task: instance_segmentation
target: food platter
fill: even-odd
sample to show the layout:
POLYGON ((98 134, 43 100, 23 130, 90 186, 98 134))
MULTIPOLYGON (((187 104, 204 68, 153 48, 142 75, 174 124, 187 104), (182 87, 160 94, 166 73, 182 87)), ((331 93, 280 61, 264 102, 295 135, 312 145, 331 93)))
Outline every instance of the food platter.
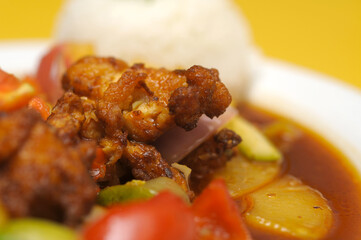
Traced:
MULTIPOLYGON (((270 120, 260 118, 268 114, 245 104, 239 108, 240 116, 228 115, 234 118, 227 122, 224 129, 221 130, 208 141, 217 141, 218 137, 234 135, 237 130, 243 141, 243 145, 240 144, 233 154, 240 153, 228 161, 224 168, 218 170, 211 176, 215 179, 222 178, 209 183, 213 190, 213 182, 218 182, 225 196, 230 196, 236 200, 237 206, 255 206, 246 211, 244 215, 247 227, 241 233, 254 237, 267 237, 262 239, 274 239, 266 232, 277 230, 280 224, 285 227, 291 236, 296 236, 307 239, 321 237, 327 234, 337 240, 341 236, 350 236, 341 231, 342 226, 336 226, 331 222, 335 221, 344 224, 348 221, 356 221, 350 217, 343 217, 344 209, 350 209, 361 201, 353 195, 361 196, 355 186, 359 186, 361 173, 361 148, 358 144, 361 139, 360 133, 357 129, 361 116, 357 110, 361 103, 361 94, 358 90, 335 79, 287 63, 256 55, 252 66, 253 72, 245 89, 234 87, 232 93, 235 99, 244 99, 251 104, 281 117, 268 115, 269 119, 278 118, 277 122, 262 126, 262 124, 270 120), (258 190, 249 185, 246 192, 242 192, 242 182, 246 179, 264 179, 257 186, 258 190), (342 161, 336 149, 348 158, 355 171, 351 173, 348 162, 342 161), (273 208, 282 205, 290 206, 291 212, 273 208), (296 225, 288 225, 288 220, 279 224, 277 218, 284 219, 283 215, 296 225), (326 151, 327 144, 316 136, 320 136, 336 148, 330 148, 326 151), (259 222, 259 219, 267 219, 267 229, 262 229, 265 225, 259 222), (292 137, 298 137, 291 146, 287 144, 292 137), (313 231, 308 217, 312 218, 311 222, 316 219, 313 231), (262 203, 277 200, 277 204, 269 203, 264 204, 265 208, 262 208, 262 203), (316 214, 317 220, 314 214, 317 209, 326 210, 316 214), (298 235, 300 229, 305 229, 307 235, 302 235, 303 231, 298 235), (298 199, 308 199, 304 205, 298 199), (236 181, 232 180, 235 176, 243 176, 236 181), (268 141, 266 136, 268 136, 275 145, 268 141), (346 167, 349 171, 343 171, 342 167, 346 167), (301 124, 297 127, 292 121, 301 124), (349 195, 338 194, 343 191, 349 195), (331 190, 326 186, 335 186, 331 190), (301 207, 295 207, 299 202, 301 207), (300 224, 298 219, 304 219, 300 224), (273 198, 277 192, 277 199, 273 198), (273 215, 274 211, 280 214, 273 215), (251 122, 259 127, 254 127, 251 122), (303 132, 304 136, 298 135, 303 132), (302 126, 307 128, 302 130, 302 126), (347 186, 352 186, 346 190, 347 186), (265 136, 259 130, 264 132, 265 136)), ((42 58, 54 44, 47 40, 37 40, 35 41, 9 42, 0 43, 0 68, 21 78, 27 75, 33 75, 38 68, 41 57, 40 70, 45 58, 42 58)), ((102 178, 101 169, 97 164, 106 164, 102 148, 97 148, 97 156, 94 161, 90 173, 93 178, 90 178, 89 170, 83 166, 84 179, 89 180, 89 187, 93 187, 93 196, 97 203, 105 207, 103 214, 112 214, 111 209, 112 201, 108 202, 116 188, 118 193, 130 195, 123 189, 130 187, 131 182, 126 177, 116 175, 118 182, 113 185, 102 178), (100 175, 101 180, 97 182, 100 191, 97 195, 93 180, 97 180, 100 175), (128 183, 118 185, 123 181, 128 183)), ((213 203, 217 198, 210 196, 202 198, 204 190, 199 194, 202 189, 196 189, 203 184, 201 178, 188 179, 189 183, 182 185, 185 176, 176 170, 171 177, 175 179, 174 188, 178 187, 183 195, 185 202, 189 203, 192 199, 184 189, 195 189, 190 194, 197 194, 191 206, 191 217, 197 217, 197 199, 212 199, 213 203), (189 187, 195 182, 195 186, 189 187)), ((180 165, 177 159, 175 165, 186 166, 195 174, 190 176, 197 176, 201 172, 198 168, 199 163, 193 159, 193 152, 201 161, 203 147, 207 148, 208 140, 185 157, 181 157, 180 165)), ((131 139, 127 140, 126 151, 124 158, 131 163, 131 153, 135 146, 147 146, 136 142, 130 135, 131 139)), ((38 127, 50 128, 59 113, 57 107, 52 110, 52 114, 48 119, 49 109, 45 114, 49 125, 45 124, 35 113, 41 123, 38 127)), ((159 142, 160 137, 154 144, 162 161, 166 160, 165 166, 174 161, 162 151, 162 146, 168 146, 159 142)), ((26 114, 36 112, 22 109, 14 120, 8 121, 23 124, 25 119, 32 118, 26 114)), ((75 102, 66 102, 71 98, 77 96, 73 91, 67 91, 57 103, 57 106, 65 103, 76 106, 75 102)), ((184 131, 172 135, 174 128, 162 135, 168 143, 172 139, 179 140, 184 131)), ((76 67, 89 59, 96 59, 96 57, 89 57, 81 60, 69 68, 62 82, 70 81, 67 76, 76 67)), ((102 106, 100 100, 90 106, 97 110, 96 114, 101 114, 102 106)), ((47 68, 47 74, 55 76, 56 66, 54 65, 47 68)), ((65 224, 76 222, 77 216, 63 219, 65 224)), ((114 101, 113 107, 117 108, 123 104, 124 100, 114 101)), ((33 128, 25 125, 24 130, 32 131, 30 136, 36 136, 33 128)), ((242 140, 237 134, 231 141, 237 144, 242 140)), ((228 108, 225 114, 215 121, 222 123, 222 117, 235 108, 228 108)), ((28 104, 32 109, 37 101, 35 97, 28 104)), ((354 216, 360 216, 361 209, 354 208, 354 216)), ((231 98, 227 91, 228 104, 223 107, 223 112, 231 102, 231 98)), ((142 189, 143 185, 132 185, 134 191, 142 189)), ((50 160, 48 166, 51 172, 57 169, 50 165, 55 162, 50 160)), ((94 229, 86 225, 85 238, 90 240, 87 229, 94 229)), ((151 184, 153 180, 141 181, 146 190, 146 184, 151 184)), ((125 88, 121 86, 114 96, 118 96, 125 88)), ((116 77, 121 85, 127 82, 122 78, 116 77)), ((136 155, 145 157, 149 155, 141 151, 136 155)), ((93 104, 86 97, 82 98, 77 99, 93 104)), ((199 79, 202 85, 207 77, 201 76, 199 79)), ((212 165, 210 158, 205 158, 206 164, 212 165)), ((113 114, 106 109, 104 117, 113 114)), ((199 121, 197 129, 201 129, 203 122, 199 121)), ((102 233, 98 232, 103 238, 110 232, 102 233)), ((212 159, 221 160, 222 156, 218 155, 212 159)), ((87 144, 84 149, 89 150, 93 147, 87 144)), ((80 185, 79 189, 85 189, 88 185, 80 185)), ((115 64, 122 64, 122 62, 112 59, 115 64)), ((212 169, 206 169, 206 174, 211 174, 212 169)), ((150 76, 151 81, 156 81, 157 77, 150 76)), ((44 148, 55 150, 52 145, 44 148)), ((197 133, 193 131, 191 137, 196 137, 197 133)), ((170 179, 164 178, 170 180, 164 185, 171 186, 170 179)), ((24 159, 25 167, 30 160, 24 159)), ((153 181, 158 181, 162 177, 156 177, 153 181)), ((200 224, 197 231, 204 229, 200 224)), ((135 134, 130 128, 128 134, 135 134)), ((236 213, 235 218, 240 219, 240 215, 236 213)), ((288 235, 281 229, 280 234, 288 235)), ((99 83, 106 87, 107 82, 99 83)), ((173 167, 165 168, 172 172, 173 167)), ((226 202, 218 205, 228 206, 226 202)), ((190 147, 183 147, 178 148, 184 150, 190 147)), ((25 80, 21 85, 29 84, 25 80)), ((195 141, 189 141, 193 147, 195 141)), ((70 160, 71 162, 78 163, 83 162, 70 160)), ((227 214, 226 210, 222 210, 222 214, 227 214)), ((36 145, 39 140, 34 137, 36 145)), ((83 195, 83 199, 87 199, 87 195, 83 195)), ((92 69, 97 69, 96 63, 92 69)), ((128 114, 126 109, 122 114, 128 114)), ((209 85, 203 89, 210 89, 209 85)), ((64 208, 65 212, 71 208, 64 208)), ((95 228, 100 225, 94 223, 95 228)), ((166 234, 162 230, 159 234, 166 234)), ((136 105, 133 111, 138 110, 136 105)), ((219 95, 217 100, 223 98, 219 95)), ((195 66, 190 69, 196 68, 201 66, 195 66)), ((188 79, 193 79, 191 74, 188 79)), ((90 83, 86 78, 85 83, 90 83)), ((74 186, 79 186, 74 181, 74 186)), ((237 225, 242 227, 242 222, 237 225)), ((222 79, 222 71, 219 75, 222 79)), ((172 74, 178 73, 173 70, 172 74)), ((192 227, 186 229, 191 231, 192 227)), ((169 109, 172 103, 170 100, 169 109)), ((114 167, 121 167, 121 164, 114 167)), ((58 55, 53 59, 58 59, 58 55)), ((143 138, 147 139, 148 135, 143 138)), ((237 146, 233 145, 228 148, 237 146)))
MULTIPOLYGON (((357 110, 361 105, 361 92, 351 86, 344 84, 340 81, 313 71, 296 66, 280 61, 268 58, 263 58, 257 64, 255 73, 251 83, 248 99, 251 103, 255 105, 294 120, 321 135, 342 152, 343 152, 361 174, 361 131, 359 131, 358 126, 361 121, 361 112, 357 110)), ((0 43, 0 68, 18 75, 22 75, 32 73, 36 68, 40 58, 48 49, 51 44, 48 40, 35 40, 31 41, 12 41, 0 43)))

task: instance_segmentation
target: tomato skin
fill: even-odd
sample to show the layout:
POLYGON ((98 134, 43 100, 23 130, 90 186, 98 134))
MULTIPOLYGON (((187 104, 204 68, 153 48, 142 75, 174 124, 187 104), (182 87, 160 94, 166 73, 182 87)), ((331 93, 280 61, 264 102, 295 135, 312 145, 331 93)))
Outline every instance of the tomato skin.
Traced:
POLYGON ((0 92, 9 92, 14 90, 19 87, 21 83, 19 81, 15 76, 4 71, 0 69, 0 92))
POLYGON ((148 201, 138 202, 111 207, 108 212, 102 218, 88 226, 85 230, 83 235, 85 240, 251 240, 251 237, 244 225, 237 206, 228 193, 226 186, 223 180, 214 180, 209 185, 195 200, 191 207, 185 204, 185 202, 175 195, 169 192, 163 192, 148 201))
POLYGON ((36 93, 36 89, 34 85, 30 82, 25 81, 21 81, 13 75, 3 71, 0 68, 0 111, 10 112, 26 106, 32 97, 34 97, 36 93))
POLYGON ((43 119, 45 120, 49 117, 51 112, 51 108, 42 98, 38 97, 35 97, 31 99, 28 104, 29 108, 33 109, 40 113, 43 119))
POLYGON ((212 181, 195 200, 193 203, 192 208, 197 226, 197 234, 198 232, 197 240, 250 240, 252 239, 243 222, 237 206, 230 196, 223 180, 218 179, 212 181))
POLYGON ((90 172, 94 180, 97 180, 105 177, 106 165, 106 158, 103 150, 99 147, 97 147, 96 152, 96 156, 92 163, 91 170, 90 172))
POLYGON ((171 193, 167 192, 163 192, 147 201, 115 206, 109 209, 109 212, 102 218, 88 227, 84 233, 84 240, 171 240, 195 240, 196 231, 195 227, 194 216, 189 207, 185 204, 183 200, 171 193))

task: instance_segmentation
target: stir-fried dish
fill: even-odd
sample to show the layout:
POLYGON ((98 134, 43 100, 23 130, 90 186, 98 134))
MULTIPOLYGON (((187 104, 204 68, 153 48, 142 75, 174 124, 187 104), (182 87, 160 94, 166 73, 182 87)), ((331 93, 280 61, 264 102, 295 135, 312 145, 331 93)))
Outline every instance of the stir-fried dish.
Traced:
MULTIPOLYGON (((339 156, 296 124, 276 118, 244 105, 231 104, 232 97, 220 79, 218 71, 197 65, 185 70, 169 70, 162 68, 151 68, 141 64, 129 65, 121 60, 113 58, 85 57, 72 64, 61 78, 62 89, 49 90, 49 84, 43 78, 19 80, 10 74, 0 70, 0 239, 145 239, 220 239, 339 239, 340 235, 351 239, 358 230, 357 224, 348 229, 356 231, 349 236, 342 227, 360 215, 360 197, 347 198, 344 202, 335 191, 341 191, 342 185, 347 184, 349 194, 356 195, 360 192, 339 156), (350 204, 355 204, 353 214, 348 213, 350 204), (329 172, 324 172, 322 164, 328 164, 329 172), (306 158, 302 167, 299 158, 306 158), (56 103, 51 101, 60 94, 56 103), (310 176, 308 170, 319 177, 310 176), (325 182, 335 183, 329 187, 325 182)), ((47 75, 49 69, 39 75, 47 75)))

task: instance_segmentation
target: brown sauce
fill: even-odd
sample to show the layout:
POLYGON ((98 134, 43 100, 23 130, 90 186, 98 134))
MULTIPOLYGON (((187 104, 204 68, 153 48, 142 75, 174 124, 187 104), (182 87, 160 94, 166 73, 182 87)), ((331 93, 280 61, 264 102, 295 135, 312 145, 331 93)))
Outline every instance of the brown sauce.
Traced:
MULTIPOLYGON (((301 133, 300 137, 295 140, 284 154, 285 160, 286 172, 296 176, 308 185, 320 191, 329 202, 334 214, 334 224, 329 233, 325 239, 334 240, 352 240, 361 239, 361 182, 356 170, 351 165, 346 158, 323 138, 299 125, 292 123, 300 129, 301 133)), ((242 115, 252 122, 262 127, 283 118, 251 106, 246 105, 239 108, 242 115)), ((251 233, 255 240, 282 240, 291 238, 280 237, 268 234, 255 229, 251 229, 251 233)))

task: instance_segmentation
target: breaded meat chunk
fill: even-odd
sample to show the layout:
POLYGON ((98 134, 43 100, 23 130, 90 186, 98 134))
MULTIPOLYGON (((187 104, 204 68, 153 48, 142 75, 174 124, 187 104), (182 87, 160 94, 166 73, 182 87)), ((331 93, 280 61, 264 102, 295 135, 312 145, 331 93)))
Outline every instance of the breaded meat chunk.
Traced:
POLYGON ((176 124, 186 130, 190 130, 196 127, 199 118, 202 114, 206 114, 210 118, 217 117, 224 113, 227 107, 228 107, 232 100, 227 88, 225 86, 220 80, 218 71, 215 69, 209 69, 196 65, 185 71, 177 71, 186 77, 187 87, 181 87, 176 89, 172 94, 168 106, 175 119, 176 124))
POLYGON ((110 162, 116 162, 122 155, 127 141, 126 134, 119 129, 115 129, 114 131, 109 131, 109 134, 105 134, 105 127, 102 121, 97 117, 96 106, 94 101, 86 97, 80 97, 71 91, 67 91, 58 101, 47 120, 48 123, 58 129, 57 132, 64 143, 78 143, 81 139, 94 140, 102 147, 110 162))
POLYGON ((214 69, 209 69, 199 66, 194 66, 187 70, 170 71, 163 68, 158 69, 147 68, 142 64, 136 64, 130 67, 120 60, 109 58, 86 57, 80 60, 69 68, 62 81, 65 90, 71 90, 80 97, 88 97, 97 103, 97 117, 106 123, 107 132, 113 132, 116 128, 127 132, 129 139, 142 142, 152 142, 175 124, 188 130, 194 129, 200 116, 204 114, 211 118, 221 115, 231 102, 231 97, 224 84, 220 82, 218 71, 214 69))
POLYGON ((8 117, 7 117, 6 113, 1 113, 0 118, 0 162, 3 162, 9 159, 16 154, 19 149, 27 138, 33 126, 38 120, 38 114, 33 111, 17 111, 12 114, 12 121, 9 121, 8 117))
POLYGON ((77 95, 82 96, 86 96, 93 99, 98 98, 102 95, 111 82, 115 82, 119 80, 120 77, 124 70, 128 68, 128 65, 123 61, 112 58, 87 57, 80 60, 75 64, 70 67, 62 79, 62 85, 65 90, 73 90, 77 95))
POLYGON ((102 148, 108 159, 108 169, 112 169, 109 165, 115 164, 120 159, 130 167, 134 177, 145 180, 161 176, 169 176, 179 183, 184 183, 184 178, 178 171, 170 166, 150 144, 165 132, 176 125, 188 130, 195 128, 200 117, 204 114, 211 118, 221 115, 231 102, 231 97, 228 91, 219 78, 218 70, 210 69, 199 66, 194 66, 187 70, 178 70, 172 71, 162 68, 158 69, 146 67, 142 64, 136 64, 130 67, 122 61, 112 58, 87 57, 78 61, 68 69, 62 80, 63 88, 67 91, 63 98, 59 100, 48 120, 49 123, 56 127, 66 126, 68 133, 61 135, 96 140, 102 148))
POLYGON ((209 139, 203 143, 184 158, 180 163, 185 165, 192 169, 190 180, 191 189, 197 193, 200 193, 203 188, 207 185, 210 178, 215 171, 220 168, 225 166, 226 162, 230 160, 234 155, 233 148, 238 145, 242 141, 241 137, 231 130, 225 128, 221 130, 209 139))
MULTIPOLYGON (((65 144, 57 135, 55 129, 44 122, 39 115, 31 110, 24 109, 19 112, 1 117, 0 124, 0 129, 12 122, 12 126, 19 126, 30 120, 32 124, 29 124, 27 129, 23 128, 9 127, 6 128, 7 134, 11 136, 20 131, 24 131, 24 136, 21 141, 16 150, 0 167, 0 201, 11 217, 23 217, 30 216, 48 218, 74 226, 81 222, 82 218, 88 213, 95 201, 97 188, 88 171, 92 160, 94 156, 95 144, 90 142, 82 141, 76 144, 65 144)), ((0 155, 4 156, 2 151, 0 155)))
POLYGON ((52 114, 48 117, 47 122, 52 125, 57 129, 58 134, 63 141, 68 144, 71 143, 77 143, 80 139, 79 132, 83 127, 83 123, 85 118, 83 106, 80 97, 75 94, 71 92, 66 92, 58 101, 56 105, 52 110, 52 114))
POLYGON ((148 180, 158 177, 164 176, 173 179, 181 186, 185 189, 187 189, 187 183, 182 174, 178 170, 174 168, 169 166, 167 162, 162 158, 161 154, 157 151, 155 147, 147 144, 139 143, 133 141, 129 141, 125 150, 124 155, 132 169, 133 176, 139 179, 148 180))

